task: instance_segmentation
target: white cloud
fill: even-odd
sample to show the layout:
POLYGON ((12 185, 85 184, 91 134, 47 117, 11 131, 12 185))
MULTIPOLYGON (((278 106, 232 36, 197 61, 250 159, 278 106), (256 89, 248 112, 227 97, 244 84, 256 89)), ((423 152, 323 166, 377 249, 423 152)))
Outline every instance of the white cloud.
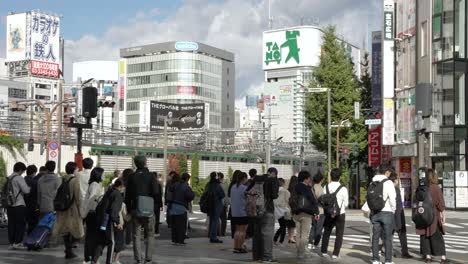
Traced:
MULTIPOLYGON (((261 40, 263 31, 268 28, 268 0, 227 0, 222 2, 209 0, 186 0, 173 14, 165 15, 163 19, 156 19, 163 11, 156 8, 146 11, 140 11, 125 23, 109 28, 103 36, 97 36, 85 35, 77 40, 67 40, 66 45, 66 66, 67 76, 71 76, 71 63, 75 61, 102 59, 118 59, 120 48, 152 43, 179 40, 191 40, 200 42, 230 51, 235 53, 237 81, 237 97, 250 93, 257 93, 262 90, 263 72, 261 68, 262 52, 261 40)), ((320 19, 322 25, 333 24, 338 24, 338 32, 343 34, 345 38, 360 46, 366 34, 365 30, 367 24, 379 26, 381 11, 381 5, 374 0, 336 0, 332 1, 314 0, 272 0, 272 12, 275 28, 300 24, 301 19, 306 22, 316 19, 320 19)))

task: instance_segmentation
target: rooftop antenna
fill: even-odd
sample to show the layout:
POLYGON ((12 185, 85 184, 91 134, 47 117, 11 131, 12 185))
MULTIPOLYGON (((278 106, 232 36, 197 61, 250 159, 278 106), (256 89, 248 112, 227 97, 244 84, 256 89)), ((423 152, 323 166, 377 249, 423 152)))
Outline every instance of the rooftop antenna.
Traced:
POLYGON ((268 0, 268 26, 270 30, 273 28, 273 19, 271 15, 271 0, 268 0))

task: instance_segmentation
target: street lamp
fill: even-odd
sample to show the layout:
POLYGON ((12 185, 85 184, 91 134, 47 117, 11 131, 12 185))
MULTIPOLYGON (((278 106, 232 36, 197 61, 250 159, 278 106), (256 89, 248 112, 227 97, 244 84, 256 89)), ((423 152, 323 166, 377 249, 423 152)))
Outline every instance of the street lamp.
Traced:
POLYGON ((309 93, 321 93, 326 92, 327 94, 327 136, 328 140, 327 144, 328 152, 328 180, 330 183, 331 162, 331 89, 329 88, 324 88, 320 87, 316 88, 308 88, 303 84, 297 81, 293 81, 299 86, 304 89, 304 92, 309 93))
POLYGON ((343 127, 350 127, 351 125, 351 121, 350 123, 349 119, 344 119, 346 120, 342 120, 339 125, 332 125, 331 127, 337 128, 336 135, 336 166, 338 169, 340 165, 339 162, 339 158, 340 140, 340 128, 343 127))

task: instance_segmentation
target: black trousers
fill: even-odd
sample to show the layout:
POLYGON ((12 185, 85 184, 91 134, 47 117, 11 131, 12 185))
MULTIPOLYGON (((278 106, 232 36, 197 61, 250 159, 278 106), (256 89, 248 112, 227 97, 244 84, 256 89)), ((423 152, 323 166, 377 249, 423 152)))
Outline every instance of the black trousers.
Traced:
POLYGON ((155 215, 155 234, 159 234, 160 217, 160 215, 161 211, 159 206, 157 206, 154 211, 155 215))
POLYGON ((27 208, 27 215, 26 219, 27 223, 27 234, 30 234, 32 231, 37 225, 40 219, 39 217, 40 215, 39 210, 37 210, 34 208, 27 208))
POLYGON ((171 230, 172 240, 173 243, 181 244, 185 243, 185 238, 187 226, 187 213, 183 213, 185 214, 177 215, 173 215, 171 216, 172 220, 172 226, 171 230))
POLYGON ((224 236, 226 235, 227 223, 227 219, 228 207, 224 206, 221 212, 220 218, 221 222, 220 229, 218 235, 220 236, 224 236))
POLYGON ((103 254, 104 249, 107 247, 106 258, 106 264, 111 264, 114 251, 115 244, 114 237, 114 227, 112 223, 110 223, 107 228, 106 232, 99 232, 101 237, 100 240, 97 245, 95 251, 95 256, 96 254, 94 261, 97 262, 99 257, 103 254))
POLYGON ((325 216, 324 227, 324 233, 322 238, 322 242, 321 251, 322 253, 326 254, 328 250, 329 241, 333 228, 337 227, 336 228, 336 236, 333 253, 334 256, 339 256, 340 251, 342 246, 344 233, 345 223, 345 214, 340 215, 333 218, 330 216, 325 216))
POLYGON ((25 206, 18 206, 16 207, 11 207, 7 208, 8 224, 8 234, 9 244, 17 244, 22 243, 24 236, 26 228, 26 220, 27 210, 25 206))
POLYGON ((281 217, 278 221, 280 226, 278 230, 276 232, 274 237, 274 241, 275 243, 279 240, 280 243, 283 243, 285 238, 286 232, 286 221, 284 217, 281 217))
POLYGON ((84 260, 87 262, 97 259, 96 248, 100 239, 101 234, 100 233, 96 218, 96 213, 94 212, 90 212, 85 219, 86 227, 85 239, 84 244, 84 260))
POLYGON ((443 236, 441 232, 438 228, 434 234, 432 236, 428 237, 423 235, 421 236, 420 237, 421 253, 424 257, 428 255, 435 256, 445 256, 446 254, 445 242, 443 236))

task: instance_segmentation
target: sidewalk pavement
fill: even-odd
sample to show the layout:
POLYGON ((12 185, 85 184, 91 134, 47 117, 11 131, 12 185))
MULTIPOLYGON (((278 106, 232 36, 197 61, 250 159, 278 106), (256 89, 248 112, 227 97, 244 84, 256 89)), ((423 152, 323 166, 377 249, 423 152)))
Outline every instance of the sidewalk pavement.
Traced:
MULTIPOLYGON (((251 259, 251 254, 232 254, 232 248, 233 240, 225 236, 223 244, 210 244, 206 238, 194 238, 186 240, 187 246, 174 246, 167 240, 156 240, 155 253, 153 259, 154 263, 169 263, 173 264, 184 263, 191 263, 195 264, 202 263, 212 264, 223 263, 254 263, 251 259)), ((308 258, 300 261, 295 257, 295 249, 293 245, 274 246, 274 257, 281 263, 341 263, 346 264, 371 263, 370 252, 362 249, 343 248, 339 259, 333 261, 328 257, 320 257, 315 253, 311 253, 308 258)), ((75 251, 81 258, 67 262, 63 257, 64 255, 62 247, 47 249, 39 252, 17 251, 8 251, 5 246, 0 249, 0 263, 23 264, 30 263, 65 264, 74 264, 82 263, 83 249, 82 245, 75 251)), ((122 253, 121 263, 133 263, 133 253, 130 246, 122 253)), ((394 263, 400 263, 409 264, 422 263, 417 258, 410 260, 394 258, 394 263)), ((465 263, 467 261, 457 260, 449 263, 465 263)), ((99 263, 105 263, 105 259, 101 258, 99 263)), ((251 240, 246 244, 250 247, 251 240)))

